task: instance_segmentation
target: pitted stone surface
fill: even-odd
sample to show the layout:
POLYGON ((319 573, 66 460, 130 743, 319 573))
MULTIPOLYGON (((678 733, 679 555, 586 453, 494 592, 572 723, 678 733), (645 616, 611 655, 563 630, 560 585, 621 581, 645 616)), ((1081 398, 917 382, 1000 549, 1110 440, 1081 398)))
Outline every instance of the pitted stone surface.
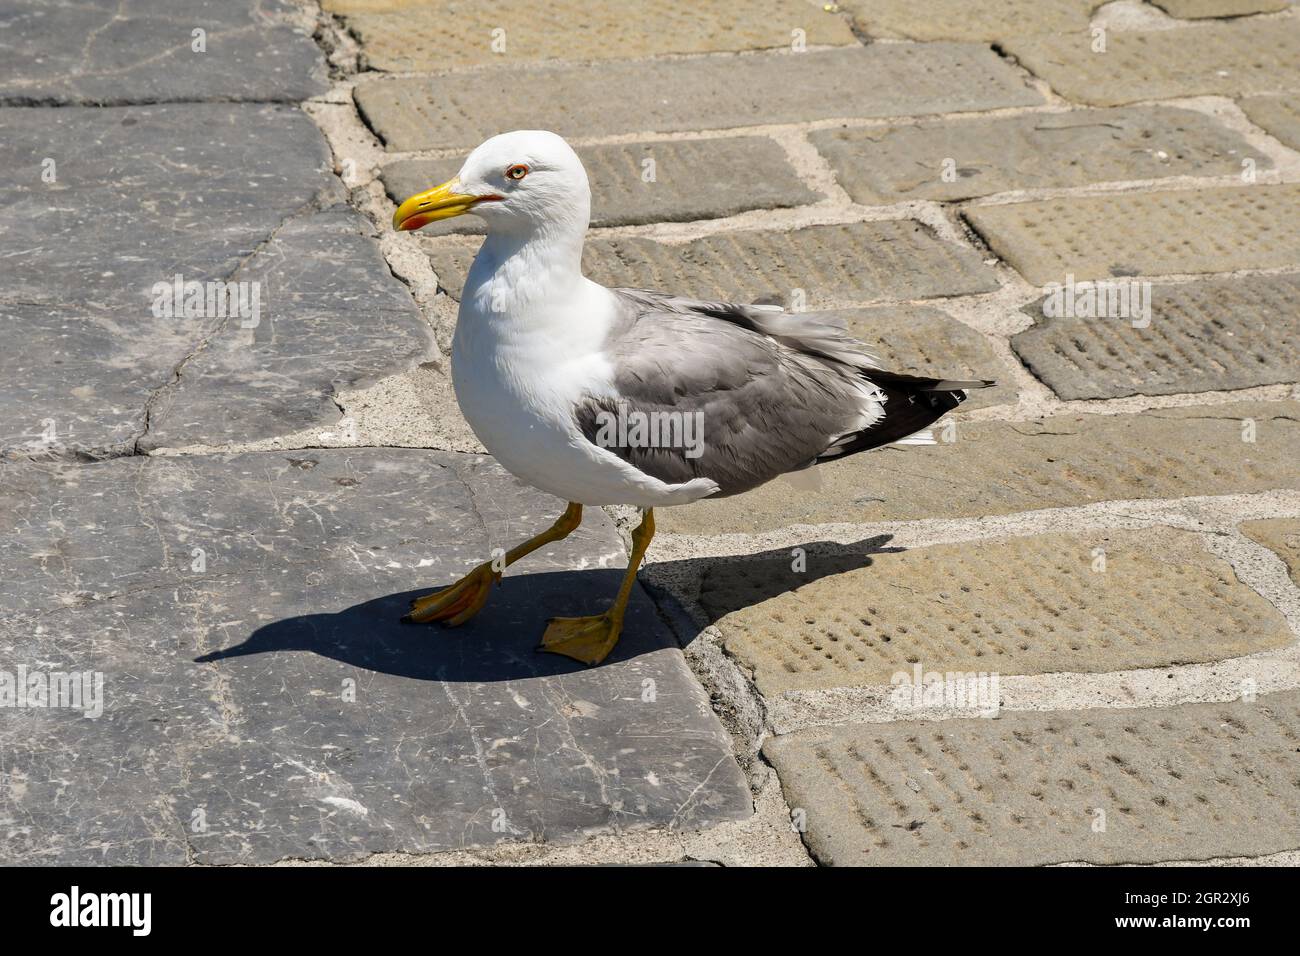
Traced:
POLYGON ((1288 95, 1264 95, 1244 98, 1239 104, 1251 121, 1260 126, 1284 144, 1293 149, 1300 149, 1300 94, 1288 95))
POLYGON ((983 335, 934 307, 902 305, 838 311, 827 313, 845 324, 851 334, 867 344, 878 358, 880 367, 909 374, 967 380, 995 380, 998 384, 989 388, 971 390, 961 408, 965 410, 1016 401, 1016 395, 1009 368, 995 353, 983 335))
POLYGON ((1070 274, 1079 279, 1120 276, 1219 273, 1242 269, 1264 269, 1300 265, 1300 183, 1075 197, 969 208, 963 214, 996 252, 1033 284, 1064 283, 1070 274))
POLYGON ((851 45, 857 42, 844 18, 800 0, 728 0, 704 5, 687 0, 661 0, 632 9, 621 3, 592 3, 581 0, 549 0, 544 5, 526 0, 499 0, 491 4, 440 2, 414 4, 406 0, 325 0, 324 9, 345 15, 347 27, 359 38, 366 67, 386 71, 427 71, 474 65, 490 66, 551 59, 575 61, 778 48, 789 50, 796 41, 809 45, 851 45))
POLYGON ((1086 504, 1104 500, 1161 498, 1255 492, 1281 488, 1300 488, 1294 450, 1300 442, 1300 405, 1292 403, 1242 403, 1157 410, 1128 415, 1060 415, 1038 421, 958 423, 954 443, 884 448, 820 467, 824 488, 792 495, 788 486, 776 481, 740 496, 667 509, 655 517, 660 531, 693 534, 770 531, 793 525, 980 516, 1086 504))
MULTIPOLYGON (((666 221, 686 221, 720 218, 753 209, 790 207, 814 202, 821 198, 802 184, 778 142, 765 137, 736 137, 716 139, 609 145, 577 148, 592 187, 592 225, 598 227, 666 221)), ((463 163, 463 158, 440 160, 400 160, 384 167, 383 178, 388 195, 396 202, 455 176, 463 163)), ((481 220, 472 215, 426 225, 422 233, 433 235, 450 232, 480 234, 485 231, 481 220)))
POLYGON ((377 852, 425 852, 511 840, 564 842, 616 828, 693 827, 751 815, 751 799, 725 734, 648 599, 637 588, 622 641, 606 664, 593 668, 533 651, 549 615, 596 613, 612 600, 625 558, 617 534, 598 508, 589 511, 579 532, 512 567, 479 618, 455 631, 397 624, 411 597, 443 585, 552 522, 563 504, 518 484, 488 459, 419 450, 350 449, 167 458, 127 458, 92 466, 63 463, 0 465, 0 587, 5 670, 103 672, 103 716, 56 708, 7 709, 0 725, 0 818, 23 821, 0 846, 6 864, 264 863, 284 858, 352 860, 377 852), (206 829, 191 828, 199 810, 206 829))
POLYGON ((207 100, 297 102, 324 92, 329 87, 323 57, 310 36, 292 27, 293 5, 285 0, 86 0, 75 3, 50 3, 39 0, 0 0, 0 61, 6 65, 0 81, 0 105, 109 105, 207 100))
POLYGON ((582 67, 536 67, 424 78, 384 79, 357 84, 355 97, 364 117, 391 150, 472 147, 505 129, 544 128, 572 138, 652 131, 704 130, 842 117, 871 117, 956 112, 1040 104, 1043 100, 1014 69, 986 47, 964 44, 895 45, 799 53, 696 58, 634 62, 604 62, 582 67), (635 95, 611 95, 611 91, 635 91, 635 95))
POLYGON ((1187 19, 1210 18, 1225 18, 1280 11, 1289 7, 1289 0, 1152 0, 1152 2, 1173 17, 1187 19))
POLYGON ((1286 565, 1293 580, 1300 585, 1300 519, 1269 519, 1245 522, 1240 526, 1240 530, 1252 539, 1277 553, 1286 565))
POLYGON ((1025 308, 1037 324, 1011 338, 1012 347, 1031 371, 1063 399, 1091 399, 1243 388, 1296 381, 1300 361, 1300 275, 1277 275, 1208 280, 1152 287, 1149 319, 1043 317, 1044 299, 1025 308))
POLYGON ((1260 696, 1252 702, 1194 704, 1158 709, 1090 710, 1047 713, 1003 713, 1001 718, 838 726, 769 739, 763 751, 777 769, 789 806, 805 810, 808 846, 820 863, 844 865, 1040 864, 1081 861, 1099 864, 1138 863, 1265 854, 1294 848, 1300 841, 1300 789, 1297 785, 1296 741, 1300 735, 1300 692, 1260 696))
POLYGON ((965 40, 987 42, 1013 35, 1087 30, 1091 10, 1100 4, 1101 0, 956 0, 929 0, 922 4, 901 0, 849 0, 840 5, 852 13, 859 29, 871 37, 902 38, 918 40, 965 40))
POLYGON ((1300 89, 1300 18, 1254 19, 1153 31, 1108 31, 1105 53, 1092 52, 1093 37, 1087 29, 1059 35, 1014 36, 1005 41, 1004 48, 1067 100, 1104 107, 1147 100, 1202 95, 1237 95, 1300 89))
POLYGON ((174 104, 160 107, 0 109, 0 254, 6 263, 0 317, 9 347, 0 353, 0 456, 101 458, 162 445, 254 440, 337 420, 332 390, 404 370, 430 352, 431 334, 405 286, 388 271, 366 219, 338 205, 345 193, 330 169, 329 149, 309 118, 294 107, 241 104, 174 104), (189 291, 173 303, 176 276, 184 283, 242 282, 245 305, 257 291, 257 314, 234 316, 205 303, 197 315, 179 315, 189 291), (42 156, 54 158, 52 183, 42 178, 42 156))
POLYGON ((710 566, 701 584, 700 602, 723 635, 727 651, 752 673, 760 691, 768 696, 799 690, 885 684, 919 664, 924 672, 981 672, 1005 675, 1057 672, 1087 673, 1220 660, 1287 645, 1293 640, 1285 619, 1273 606, 1237 579, 1230 565, 1206 552, 1198 534, 1156 527, 1152 529, 983 540, 850 557, 808 556, 806 570, 793 571, 789 558, 721 561, 710 566))
MULTIPOLYGON (((973 249, 940 240, 924 224, 909 220, 813 226, 788 232, 735 231, 672 245, 637 237, 609 239, 588 238, 582 264, 587 277, 608 286, 659 289, 699 298, 749 302, 764 296, 790 303, 796 289, 803 290, 806 308, 813 309, 890 299, 914 299, 992 291, 998 287, 994 273, 973 249)), ((477 247, 456 239, 440 239, 425 243, 440 284, 458 299, 477 247)))
POLYGON ((857 203, 881 204, 913 199, 953 201, 1021 189, 1073 187, 1105 182, 1154 179, 1176 176, 1224 176, 1241 174, 1245 158, 1253 161, 1257 170, 1270 169, 1273 163, 1237 135, 1201 113, 1158 105, 1151 107, 922 122, 913 125, 823 130, 811 133, 811 141, 833 166, 838 181, 857 203))

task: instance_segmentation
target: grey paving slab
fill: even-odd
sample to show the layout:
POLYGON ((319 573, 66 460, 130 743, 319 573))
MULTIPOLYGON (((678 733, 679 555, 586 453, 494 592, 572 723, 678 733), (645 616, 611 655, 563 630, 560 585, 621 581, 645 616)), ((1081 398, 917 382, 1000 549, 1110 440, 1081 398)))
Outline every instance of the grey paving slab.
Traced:
POLYGON ((1020 189, 1073 187, 1107 182, 1156 179, 1177 176, 1239 176, 1245 159, 1252 160, 1257 171, 1272 168, 1272 162, 1238 135, 1201 113, 1170 107, 1150 107, 921 122, 913 125, 814 131, 809 137, 833 166, 837 180, 859 204, 890 203, 910 199, 953 201, 1020 189))
POLYGON ((0 247, 7 269, 0 290, 0 322, 11 345, 0 357, 0 455, 109 457, 141 446, 255 439, 338 418, 328 396, 334 386, 401 371, 429 351, 428 329, 403 284, 386 269, 364 217, 335 207, 345 192, 329 168, 329 149, 308 117, 295 107, 245 104, 190 104, 115 108, 13 108, 0 110, 0 247), (249 307, 256 288, 258 308, 233 316, 205 294, 216 282, 238 282, 249 307), (203 284, 203 303, 189 315, 180 314, 189 292, 173 296, 176 279, 203 284))
POLYGON ((1296 785, 1296 742, 1300 729, 1300 693, 1292 691, 1244 701, 1141 709, 1105 709, 1041 713, 1004 713, 998 718, 846 726, 808 731, 769 740, 763 750, 777 769, 789 805, 804 811, 805 841, 819 863, 841 865, 1032 865, 1067 862, 1138 863, 1260 855, 1300 847, 1300 789, 1296 785))
POLYGON ((6 672, 102 672, 102 715, 60 707, 0 708, 0 817, 7 832, 0 853, 4 863, 264 863, 286 858, 354 860, 375 852, 422 852, 514 840, 562 842, 613 829, 702 826, 751 814, 750 796, 720 724, 648 599, 637 589, 623 639, 607 663, 594 669, 534 650, 547 616, 597 612, 612 598, 625 554, 610 522, 595 508, 577 534, 512 568, 481 616, 457 631, 397 624, 411 596, 441 585, 553 521, 562 504, 518 484, 489 459, 417 450, 347 449, 172 458, 125 458, 93 465, 23 463, 0 466, 0 600, 6 672))
MULTIPOLYGON (((735 231, 671 245, 637 237, 587 239, 582 265, 587 276, 608 286, 660 289, 701 298, 749 302, 762 297, 792 305, 796 290, 802 290, 803 306, 813 309, 892 299, 916 299, 991 291, 999 287, 994 272, 973 248, 942 241, 926 225, 908 220, 813 226, 787 232, 735 231)), ((449 238, 424 241, 441 286, 458 299, 478 245, 449 238)))
POLYGON ((1149 100, 1201 95, 1239 95, 1300 89, 1300 18, 1230 21, 1159 31, 1108 31, 1105 53, 1093 52, 1090 31, 1010 37, 1003 44, 1004 49, 1069 101, 1105 107, 1149 100))
POLYGON ((1090 399, 1235 389, 1295 381, 1300 367, 1300 275, 1272 275, 1209 280, 1150 287, 1150 315, 1137 318, 1138 328, 1131 319, 1109 318, 1043 317, 1044 299, 1025 308, 1035 319, 1035 326, 1013 336, 1010 344, 1032 372, 1063 399, 1090 399))
POLYGON ((1091 10, 1100 5, 1103 0, 928 0, 924 3, 915 3, 908 0, 847 0, 839 5, 851 13, 859 30, 871 37, 902 38, 926 41, 943 40, 993 41, 1011 35, 1087 30, 1091 10))
POLYGON ((1086 505, 1101 501, 1250 493, 1281 488, 1300 488, 1294 450, 1300 439, 1300 405, 1294 402, 1237 402, 1228 404, 1151 410, 1129 415, 1069 414, 1023 422, 959 422, 947 443, 941 429, 936 445, 886 448, 819 467, 823 487, 792 494, 790 486, 778 480, 742 495, 667 509, 656 518, 659 531, 693 535, 768 532, 795 525, 969 517, 1086 505))
POLYGON ((308 116, 296 108, 282 105, 177 104, 114 108, 0 109, 0 243, 7 259, 0 302, 59 303, 89 302, 148 311, 154 283, 178 273, 199 281, 225 277, 284 221, 313 202, 341 201, 345 194, 330 168, 329 148, 308 116))
MULTIPOLYGON (((767 137, 732 137, 716 139, 609 145, 577 148, 592 187, 592 226, 608 226, 721 218, 749 210, 791 207, 817 201, 820 197, 801 182, 780 145, 767 137)), ((444 160, 400 160, 384 167, 382 176, 388 194, 396 202, 451 178, 459 171, 463 158, 444 160)), ((481 234, 486 230, 478 217, 466 216, 425 226, 424 234, 458 233, 481 234)))
POLYGON ((732 0, 702 5, 691 0, 662 0, 637 6, 635 12, 623 3, 591 3, 584 0, 549 0, 544 5, 525 0, 498 0, 490 4, 464 4, 448 0, 325 0, 324 8, 343 15, 349 30, 359 38, 365 65, 374 70, 411 71, 441 70, 453 66, 494 66, 547 59, 584 60, 791 47, 794 43, 851 45, 857 42, 847 22, 833 11, 816 7, 802 0, 732 0))
POLYGON ((0 61, 6 65, 0 77, 0 105, 120 104, 195 101, 258 101, 297 102, 324 92, 329 87, 323 56, 310 35, 294 26, 295 7, 285 0, 83 0, 75 3, 52 3, 41 0, 0 0, 0 61))
POLYGON ((1300 184, 1286 184, 1064 197, 1046 200, 966 208, 963 214, 996 252, 1035 285, 1110 277, 1224 273, 1242 269, 1270 269, 1300 265, 1300 184))
POLYGON ((171 446, 245 441, 254 436, 282 434, 337 420, 339 413, 333 397, 338 389, 360 387, 437 355, 431 332, 404 283, 392 276, 378 246, 369 219, 342 204, 286 223, 238 272, 238 281, 259 284, 262 310, 257 324, 247 329, 248 320, 230 318, 209 333, 189 355, 176 380, 152 395, 147 433, 137 443, 142 450, 171 446))
POLYGON ((1239 104, 1253 122, 1263 128, 1284 144, 1293 149, 1300 149, 1300 94, 1288 95, 1261 95, 1242 99, 1239 104))
POLYGON ((1042 103, 1042 97, 990 49, 976 44, 881 45, 815 52, 601 63, 578 67, 538 67, 415 78, 382 79, 358 84, 354 95, 364 117, 391 150, 471 147, 508 128, 546 128, 570 138, 640 132, 703 130, 842 117, 900 116, 981 110, 1042 103), (630 91, 637 95, 611 95, 611 91, 630 91))

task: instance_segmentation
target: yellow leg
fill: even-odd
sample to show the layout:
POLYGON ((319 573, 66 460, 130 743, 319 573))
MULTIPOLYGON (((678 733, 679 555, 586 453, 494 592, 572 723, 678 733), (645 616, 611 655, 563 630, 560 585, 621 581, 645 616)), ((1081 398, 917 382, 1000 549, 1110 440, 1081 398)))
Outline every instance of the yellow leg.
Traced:
MULTIPOLYGON (((490 561, 477 567, 455 584, 412 601, 411 609, 401 620, 410 623, 427 623, 433 621, 441 621, 452 627, 463 624, 477 614, 485 604, 492 587, 501 578, 501 572, 490 561)), ((565 538, 581 524, 582 505, 571 502, 552 527, 517 546, 506 553, 503 567, 511 564, 545 545, 565 538)))
POLYGON ((641 523, 632 533, 633 547, 628 566, 617 596, 610 608, 602 614, 586 617, 551 619, 538 650, 564 655, 589 665, 599 664, 612 651, 621 633, 625 611, 638 569, 654 533, 653 509, 646 509, 641 523))

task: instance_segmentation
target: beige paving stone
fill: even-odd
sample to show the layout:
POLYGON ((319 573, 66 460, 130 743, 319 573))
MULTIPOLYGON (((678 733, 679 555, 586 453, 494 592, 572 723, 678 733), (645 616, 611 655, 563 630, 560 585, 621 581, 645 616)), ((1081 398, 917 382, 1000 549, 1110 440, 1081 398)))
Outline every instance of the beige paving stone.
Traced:
POLYGON ((1043 316, 1044 300, 1025 308, 1037 324, 1011 338, 1012 347, 1033 373, 1063 399, 1092 399, 1236 389, 1300 380, 1300 274, 1215 279, 1151 287, 1150 315, 1133 319, 1049 317, 1043 316))
POLYGON ((961 200, 1017 189, 1073 187, 1106 182, 1154 179, 1176 176, 1223 176, 1240 174, 1245 157, 1254 160, 1256 170, 1270 169, 1273 163, 1237 135, 1201 113, 1165 106, 1100 110, 1080 110, 1062 114, 928 121, 904 126, 827 130, 811 133, 812 142, 833 166, 838 181, 857 203, 882 204, 912 199, 961 200))
POLYGON ((1300 93, 1289 95, 1263 95, 1244 98, 1239 104, 1253 123, 1261 127, 1290 148, 1300 150, 1300 93))
POLYGON ((1033 284, 1064 283, 1071 274, 1076 280, 1119 276, 1220 273, 1243 269, 1279 268, 1300 264, 1300 184, 1285 184, 1067 197, 1030 202, 970 208, 963 214, 996 252, 1033 284))
POLYGON ((1088 30, 1056 35, 1016 36, 1005 41, 1004 48, 1066 99, 1091 105, 1110 106, 1147 100, 1199 95, 1235 95, 1300 89, 1300 18, 1244 20, 1157 31, 1110 31, 1106 36, 1106 52, 1092 52, 1093 38, 1088 30))
POLYGON ((1015 402, 1016 394, 1009 367, 994 352, 986 337, 936 308, 925 306, 892 305, 850 310, 833 311, 827 314, 846 325, 851 334, 868 344, 879 359, 881 367, 912 374, 961 379, 994 379, 998 384, 992 387, 970 391, 962 410, 1015 402))
MULTIPOLYGON (((909 220, 814 226, 789 232, 730 232, 673 245, 638 237, 588 238, 582 265, 587 276, 607 286, 659 289, 700 298, 748 302, 761 298, 789 301, 797 288, 804 290, 806 307, 814 309, 891 299, 913 299, 991 291, 997 288, 996 276, 973 249, 940 240, 924 224, 909 220)), ((441 286, 458 298, 477 247, 455 237, 424 241, 441 286)))
POLYGON ((1194 704, 1158 709, 1111 709, 1003 714, 1001 718, 843 726, 805 731, 767 741, 763 751, 776 768, 789 806, 804 810, 806 843, 820 863, 845 865, 1038 864, 1083 861, 1101 864, 1260 855, 1300 846, 1300 788, 1296 775, 1300 717, 1300 691, 1259 696, 1254 702, 1194 704))
POLYGON ((1159 7, 1173 17, 1185 19, 1233 17, 1280 11, 1289 7, 1289 0, 1150 0, 1154 5, 1159 7))
POLYGON ((327 0, 327 9, 345 14, 347 26, 360 40, 366 66, 381 71, 430 71, 468 65, 503 65, 553 59, 576 61, 793 47, 796 39, 806 45, 853 45, 857 42, 845 19, 803 0, 730 0, 705 4, 684 0, 660 0, 631 9, 625 4, 584 0, 495 0, 491 4, 450 0, 416 3, 395 0, 385 3, 327 0))
POLYGON ((1293 581, 1300 585, 1300 519, 1270 519, 1243 523, 1239 529, 1249 537, 1273 551, 1285 562, 1293 581))
POLYGON ((890 447, 818 467, 824 484, 820 491, 793 493, 788 484, 776 481, 741 496, 665 509, 655 517, 660 531, 695 535, 776 530, 790 525, 970 517, 1088 504, 1100 501, 1244 493, 1300 486, 1294 451, 1300 444, 1300 403, 1244 403, 1154 410, 1128 415, 1063 415, 1027 422, 961 422, 955 429, 956 442, 925 446, 890 447), (1250 435, 1246 420, 1254 421, 1254 443, 1242 440, 1250 435))
POLYGON ((857 557, 808 557, 806 570, 792 570, 792 559, 732 560, 712 564, 701 583, 700 601, 723 635, 726 649, 753 675, 760 692, 770 696, 792 691, 883 684, 919 665, 924 672, 984 672, 1001 674, 1090 673, 1225 659, 1289 644, 1293 637, 1281 613, 1236 578, 1229 564, 1205 551, 1199 535, 1163 528, 1073 535, 1057 534, 967 542, 857 557))
MULTIPOLYGON (((753 209, 790 207, 817 201, 820 197, 803 185, 779 143, 767 137, 731 137, 715 139, 579 147, 577 151, 587 171, 593 192, 592 223, 598 227, 662 221, 690 221, 725 217, 753 209)), ((442 160, 400 160, 384 167, 383 178, 389 196, 396 202, 456 175, 464 158, 442 160)), ((484 232, 483 223, 477 216, 464 216, 425 227, 425 234, 484 232)))
POLYGON ((840 5, 850 11, 858 28, 872 37, 924 40, 954 40, 993 41, 1010 35, 1057 32, 1071 30, 1087 31, 1090 10, 1101 4, 1102 0, 926 0, 925 4, 908 0, 850 0, 840 5))
POLYGON ((1043 96, 1029 87, 1019 72, 987 47, 965 44, 876 44, 839 50, 644 61, 607 61, 580 67, 538 66, 419 78, 390 78, 358 83, 354 97, 365 118, 391 150, 472 147, 502 130, 546 127, 570 139, 640 132, 705 130, 843 117, 908 116, 1040 104, 1043 96))

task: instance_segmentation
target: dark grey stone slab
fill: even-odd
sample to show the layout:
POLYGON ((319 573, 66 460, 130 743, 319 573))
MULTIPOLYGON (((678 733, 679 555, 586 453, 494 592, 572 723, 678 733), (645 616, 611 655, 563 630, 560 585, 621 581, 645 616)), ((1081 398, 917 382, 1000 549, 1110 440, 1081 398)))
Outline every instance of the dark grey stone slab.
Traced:
POLYGON ((612 528, 599 509, 590 510, 578 534, 515 565, 478 619, 455 631, 397 624, 410 596, 450 582, 479 561, 550 523, 561 504, 514 481, 489 459, 415 450, 351 449, 172 458, 131 457, 97 464, 25 463, 0 466, 0 671, 102 671, 104 712, 96 719, 65 708, 0 708, 0 861, 7 863, 260 863, 286 858, 351 860, 379 851, 420 852, 517 840, 564 841, 621 827, 697 827, 750 815, 753 806, 725 734, 649 601, 638 588, 623 639, 607 663, 593 669, 534 650, 548 616, 595 613, 611 599, 625 558, 612 528))
POLYGON ((329 395, 334 386, 391 374, 417 361, 430 347, 429 333, 404 285, 391 275, 362 216, 330 206, 345 198, 322 137, 306 115, 294 107, 242 104, 193 104, 149 107, 0 109, 0 253, 6 268, 0 291, 0 328, 8 345, 0 354, 0 456, 105 457, 168 443, 211 443, 267 437, 338 417, 329 395), (206 308, 196 317, 156 315, 156 283, 171 283, 177 275, 188 281, 258 283, 259 320, 221 316, 206 308))
POLYGON ((295 107, 269 105, 191 104, 116 108, 0 109, 0 253, 5 256, 5 281, 0 290, 0 301, 64 305, 73 302, 92 302, 134 315, 150 313, 153 284, 177 274, 199 281, 225 278, 286 220, 302 210, 345 198, 341 185, 332 172, 328 147, 308 116, 295 107), (53 181, 42 175, 51 168, 53 181))
MULTIPOLYGON (((802 184, 779 143, 759 136, 715 139, 603 145, 577 148, 592 186, 592 226, 609 226, 721 218, 754 209, 789 207, 814 202, 820 197, 802 184)), ((401 160, 383 167, 383 180, 389 196, 397 202, 457 175, 464 157, 441 160, 401 160)), ((456 233, 482 234, 485 230, 483 221, 474 215, 426 225, 423 234, 456 233)))
POLYGON ((137 444, 143 449, 199 443, 212 444, 292 432, 339 417, 332 395, 339 388, 363 385, 435 355, 432 334, 404 284, 390 274, 367 219, 344 205, 287 222, 239 271, 237 280, 258 283, 261 311, 257 324, 229 317, 193 352, 173 384, 154 394, 147 431, 137 444))
POLYGON ((80 0, 74 3, 43 0, 0 0, 0 105, 86 104, 91 105, 225 100, 297 102, 325 91, 328 85, 323 58, 312 38, 292 25, 294 7, 280 0, 80 0), (203 31, 201 52, 194 30, 203 31))

